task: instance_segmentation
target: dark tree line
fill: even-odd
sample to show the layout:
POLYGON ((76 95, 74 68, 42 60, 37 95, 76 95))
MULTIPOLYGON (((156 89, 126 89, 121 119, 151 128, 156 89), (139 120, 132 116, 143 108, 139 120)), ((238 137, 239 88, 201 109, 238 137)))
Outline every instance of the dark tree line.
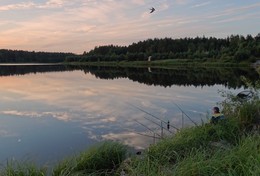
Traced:
POLYGON ((52 64, 48 65, 0 65, 0 77, 3 76, 21 75, 24 75, 34 73, 34 74, 39 73, 56 72, 61 72, 77 70, 79 68, 69 67, 68 67, 62 64, 56 64, 58 65, 52 64))
POLYGON ((254 69, 250 68, 206 68, 199 67, 169 69, 157 68, 153 68, 150 70, 146 69, 148 68, 118 67, 119 68, 111 67, 86 66, 81 68, 86 73, 90 73, 101 79, 110 79, 127 78, 133 81, 141 83, 148 85, 162 86, 166 87, 174 85, 185 86, 212 86, 216 84, 220 84, 226 87, 231 88, 240 88, 244 85, 246 87, 245 83, 241 80, 241 76, 244 76, 248 79, 253 83, 259 79, 259 75, 254 69))
POLYGON ((98 78, 103 79, 110 79, 127 78, 133 81, 145 84, 150 85, 169 87, 173 85, 186 86, 212 86, 216 84, 220 84, 226 87, 231 88, 240 88, 247 85, 239 78, 244 75, 250 82, 255 83, 259 78, 259 74, 252 68, 223 68, 219 67, 215 68, 190 67, 170 69, 154 68, 149 69, 145 68, 109 67, 90 66, 52 65, 14 65, 12 66, 0 66, 0 76, 17 75, 21 75, 33 73, 56 72, 71 71, 76 70, 80 70, 87 74, 88 73, 94 75, 98 78))
POLYGON ((0 63, 30 63, 34 62, 41 63, 54 63, 67 61, 68 62, 83 62, 116 61, 146 61, 150 55, 153 60, 176 59, 190 59, 208 61, 219 61, 217 60, 234 62, 249 61, 253 62, 260 57, 260 33, 254 37, 250 35, 245 36, 239 35, 232 35, 226 38, 204 37, 188 38, 174 39, 170 38, 158 39, 158 38, 141 41, 132 44, 128 46, 113 46, 115 45, 100 46, 96 47, 89 52, 85 52, 81 55, 77 55, 72 53, 44 52, 34 52, 15 50, 0 49, 0 63))
POLYGON ((53 63, 64 62, 66 57, 75 55, 71 53, 67 53, 49 52, 36 52, 34 51, 30 52, 28 51, 14 50, 0 49, 0 63, 53 63))
POLYGON ((231 61, 235 62, 248 61, 255 61, 255 59, 260 57, 260 33, 254 37, 250 35, 245 36, 239 35, 232 35, 226 38, 218 38, 212 37, 208 38, 204 37, 188 38, 175 39, 169 38, 160 39, 156 38, 138 42, 132 44, 128 46, 116 46, 112 45, 95 47, 94 49, 88 52, 84 52, 82 55, 78 56, 67 57, 66 61, 71 62, 79 61, 86 62, 109 61, 146 61, 149 56, 152 56, 152 60, 177 59, 195 59, 208 61, 213 60, 231 61))

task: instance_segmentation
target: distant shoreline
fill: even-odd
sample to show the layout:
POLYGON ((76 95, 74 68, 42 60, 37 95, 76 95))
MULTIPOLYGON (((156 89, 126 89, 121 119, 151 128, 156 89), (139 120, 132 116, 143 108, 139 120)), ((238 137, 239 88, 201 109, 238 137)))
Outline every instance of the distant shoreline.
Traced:
POLYGON ((179 66, 192 67, 241 67, 251 67, 253 63, 244 62, 240 63, 228 62, 206 62, 190 60, 183 60, 169 59, 167 60, 147 61, 128 61, 130 62, 125 61, 115 62, 117 61, 103 62, 65 62, 62 64, 69 65, 80 65, 99 66, 105 66, 124 67, 143 67, 162 68, 174 68, 179 66))
POLYGON ((28 64, 28 66, 39 65, 63 65, 63 63, 0 63, 0 66, 21 66, 19 65, 23 66, 27 66, 28 64))

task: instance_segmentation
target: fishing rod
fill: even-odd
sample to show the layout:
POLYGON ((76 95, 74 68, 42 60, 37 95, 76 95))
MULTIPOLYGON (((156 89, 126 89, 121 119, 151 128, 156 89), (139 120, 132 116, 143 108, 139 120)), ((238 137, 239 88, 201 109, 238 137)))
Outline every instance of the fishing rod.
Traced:
POLYGON ((182 113, 188 117, 191 122, 197 126, 198 126, 196 122, 191 119, 192 118, 188 116, 177 104, 172 102, 172 105, 173 103, 176 107, 177 105, 177 107, 182 113))
MULTIPOLYGON (((125 128, 127 131, 137 134, 142 136, 149 137, 155 139, 161 139, 161 137, 156 137, 155 135, 153 136, 145 134, 138 132, 131 130, 133 129, 125 128)), ((155 133, 154 132, 154 134, 155 134, 155 133)), ((159 136, 160 136, 160 135, 159 134, 159 136)))
POLYGON ((171 127, 172 127, 177 130, 179 131, 180 130, 176 127, 172 125, 171 125, 167 122, 163 120, 148 112, 132 104, 128 103, 128 104, 137 109, 155 118, 156 119, 161 121, 162 122, 163 122, 171 127))
POLYGON ((137 123, 143 126, 150 131, 160 137, 162 137, 162 136, 158 134, 148 127, 140 122, 136 120, 135 120, 137 123))
MULTIPOLYGON (((147 120, 148 120, 153 123, 157 125, 158 126, 159 126, 164 129, 171 133, 172 134, 173 134, 175 133, 169 130, 169 129, 162 126, 160 125, 162 124, 157 124, 159 123, 155 122, 152 120, 146 117, 143 117, 147 120)), ((167 125, 168 125, 168 124, 167 123, 167 125)))
MULTIPOLYGON (((142 136, 149 137, 154 139, 162 139, 160 137, 156 137, 156 136, 150 136, 150 135, 143 134, 138 132, 134 132, 135 133, 142 136)), ((133 131, 132 131, 133 132, 133 131)))

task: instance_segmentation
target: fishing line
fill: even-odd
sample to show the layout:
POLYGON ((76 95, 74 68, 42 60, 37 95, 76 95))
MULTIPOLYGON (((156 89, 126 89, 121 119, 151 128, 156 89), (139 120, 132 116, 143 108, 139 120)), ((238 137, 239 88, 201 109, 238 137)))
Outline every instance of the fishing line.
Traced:
POLYGON ((158 134, 148 127, 140 122, 136 120, 135 120, 137 123, 143 126, 150 131, 160 137, 162 137, 162 136, 158 134))
MULTIPOLYGON (((126 103, 133 107, 145 113, 158 120, 168 125, 168 122, 167 122, 163 120, 158 117, 157 117, 154 115, 136 106, 130 103, 126 103)), ((180 130, 176 127, 172 125, 169 126, 179 131, 180 130)))
POLYGON ((188 116, 176 103, 172 102, 171 103, 173 104, 185 115, 188 117, 191 122, 197 126, 198 126, 196 122, 191 119, 192 118, 188 116))
MULTIPOLYGON (((150 129, 148 130, 151 131, 154 135, 154 136, 148 135, 149 134, 144 134, 140 132, 134 131, 135 130, 128 128, 130 127, 122 127, 124 126, 121 122, 117 122, 117 124, 119 124, 121 128, 129 132, 131 132, 142 136, 149 137, 155 139, 161 139, 161 136, 150 129), (156 135, 155 134, 159 136, 160 137, 155 136, 156 135)), ((136 122, 143 126, 147 128, 147 127, 139 122, 136 122)))
MULTIPOLYGON (((173 134, 175 133, 169 130, 169 129, 162 126, 160 125, 162 124, 157 124, 159 123, 155 122, 152 120, 146 117, 144 117, 145 119, 157 125, 158 126, 159 126, 164 129, 171 133, 172 134, 173 134)), ((158 129, 157 128, 157 130, 158 130, 158 129)))

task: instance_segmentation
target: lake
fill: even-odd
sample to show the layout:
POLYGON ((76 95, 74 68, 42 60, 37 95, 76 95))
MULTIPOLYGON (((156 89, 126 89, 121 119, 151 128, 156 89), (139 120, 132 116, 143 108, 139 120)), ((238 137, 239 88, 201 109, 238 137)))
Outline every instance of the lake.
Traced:
POLYGON ((259 75, 251 68, 180 68, 171 69, 104 67, 76 66, 50 65, 29 65, 0 65, 0 142, 0 162, 5 164, 7 160, 32 161, 42 165, 52 165, 65 158, 76 154, 101 141, 108 140, 116 140, 135 148, 142 149, 159 140, 152 137, 159 136, 162 132, 166 135, 176 132, 176 128, 187 127, 207 121, 213 106, 224 99, 218 91, 222 90, 237 93, 245 89, 245 84, 241 81, 240 76, 244 76, 253 82, 259 79, 259 75), (171 126, 168 132, 164 123, 169 121, 171 126), (160 129, 163 123, 163 131, 160 129))

